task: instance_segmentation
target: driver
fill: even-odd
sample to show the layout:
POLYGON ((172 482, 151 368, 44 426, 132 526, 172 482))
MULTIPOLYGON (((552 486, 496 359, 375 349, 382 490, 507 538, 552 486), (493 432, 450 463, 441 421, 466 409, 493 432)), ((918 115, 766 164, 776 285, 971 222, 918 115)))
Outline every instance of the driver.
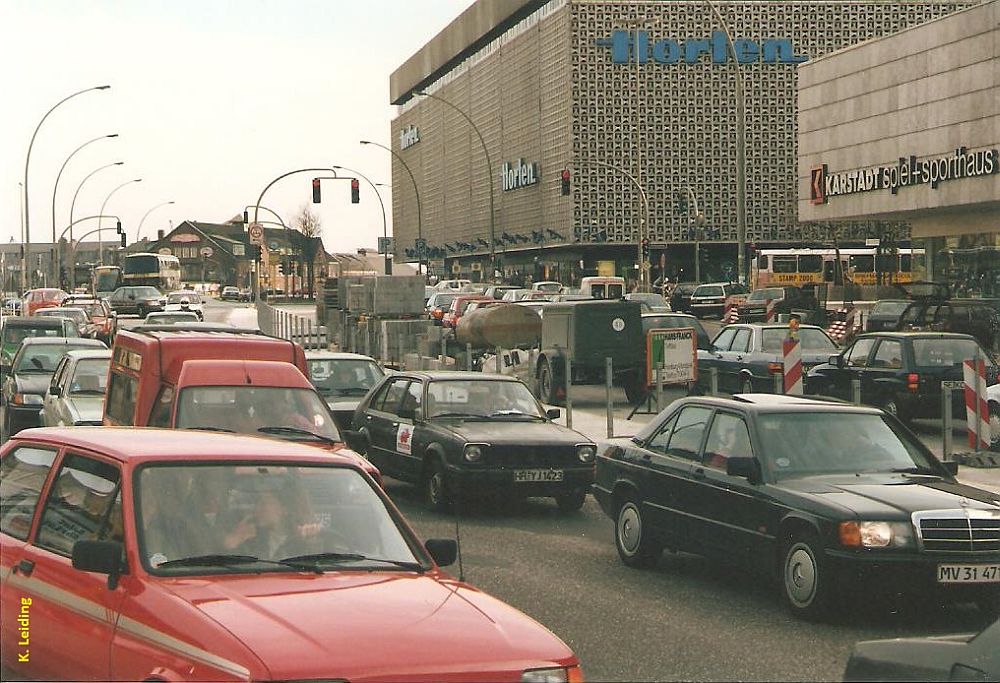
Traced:
POLYGON ((335 366, 334 371, 333 384, 336 389, 350 389, 355 387, 357 383, 355 374, 350 368, 342 364, 335 366))

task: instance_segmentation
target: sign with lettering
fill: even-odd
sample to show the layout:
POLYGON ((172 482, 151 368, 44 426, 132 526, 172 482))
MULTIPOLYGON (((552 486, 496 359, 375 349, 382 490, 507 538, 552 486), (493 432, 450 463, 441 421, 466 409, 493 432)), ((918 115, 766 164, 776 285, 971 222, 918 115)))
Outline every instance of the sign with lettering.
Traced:
POLYGON ((523 159, 519 159, 513 164, 506 162, 502 163, 501 171, 502 191, 510 191, 536 184, 539 180, 538 163, 525 163, 523 159))
POLYGON ((412 146, 420 141, 419 129, 416 126, 410 125, 400 131, 399 136, 399 145, 401 150, 404 150, 412 146))
POLYGON ((681 384, 697 381, 697 336, 694 328, 650 329, 646 334, 647 358, 646 376, 647 386, 655 386, 657 365, 660 369, 660 383, 665 384, 681 384))
POLYGON ((640 63, 677 64, 682 62, 691 65, 708 60, 713 64, 727 64, 735 54, 737 64, 764 63, 798 64, 809 60, 808 56, 796 55, 790 39, 769 39, 758 41, 741 38, 733 41, 734 50, 730 51, 726 34, 722 31, 713 31, 710 38, 705 39, 687 38, 682 41, 667 39, 651 40, 649 32, 644 30, 614 30, 610 37, 596 39, 597 46, 610 48, 612 63, 619 64, 640 63))
POLYGON ((200 242, 200 236, 190 233, 179 233, 171 236, 169 241, 173 243, 183 243, 200 242))

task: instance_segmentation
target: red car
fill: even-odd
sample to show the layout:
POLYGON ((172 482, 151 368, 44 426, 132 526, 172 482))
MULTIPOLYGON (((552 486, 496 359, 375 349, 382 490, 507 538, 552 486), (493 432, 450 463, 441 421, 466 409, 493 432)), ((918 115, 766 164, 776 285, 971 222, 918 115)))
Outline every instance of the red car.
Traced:
POLYGON ((37 309, 48 307, 56 307, 60 306, 62 301, 69 296, 66 292, 60 289, 52 288, 40 288, 26 291, 24 299, 25 304, 24 311, 26 316, 32 316, 37 309))
POLYGON ((482 295, 474 294, 456 296, 452 301, 448 310, 443 314, 442 327, 453 329, 457 327, 458 322, 465 313, 468 306, 475 301, 491 302, 496 300, 491 297, 486 297, 482 295))
POLYGON ((422 545, 385 493, 354 462, 304 446, 254 437, 207 433, 100 427, 28 429, 0 448, 0 485, 4 507, 0 519, 0 611, 0 662, 16 676, 34 679, 199 681, 216 680, 470 681, 581 681, 578 657, 551 632, 518 611, 441 571, 456 558, 454 540, 431 540, 422 545))

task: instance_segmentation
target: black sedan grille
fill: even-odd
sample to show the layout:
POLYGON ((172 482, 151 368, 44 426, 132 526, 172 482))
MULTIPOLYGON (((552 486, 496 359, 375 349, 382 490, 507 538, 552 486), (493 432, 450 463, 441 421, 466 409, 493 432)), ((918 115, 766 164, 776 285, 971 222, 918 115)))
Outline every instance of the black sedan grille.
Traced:
POLYGON ((981 510, 947 510, 937 511, 916 512, 913 516, 923 550, 929 552, 979 552, 1000 551, 1000 512, 995 513, 981 510))
POLYGON ((508 469, 558 467, 563 467, 575 464, 580 464, 577 458, 575 446, 548 446, 492 445, 488 450, 488 459, 491 464, 508 469))

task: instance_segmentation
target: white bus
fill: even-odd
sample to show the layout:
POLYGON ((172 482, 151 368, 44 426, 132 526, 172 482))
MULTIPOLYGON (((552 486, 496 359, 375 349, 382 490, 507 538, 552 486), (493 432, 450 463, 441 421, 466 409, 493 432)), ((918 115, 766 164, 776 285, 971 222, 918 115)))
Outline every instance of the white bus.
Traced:
POLYGON ((151 253, 138 253, 125 256, 123 271, 123 285, 128 286, 154 286, 163 293, 168 293, 180 288, 181 280, 181 271, 179 259, 175 256, 151 253))

